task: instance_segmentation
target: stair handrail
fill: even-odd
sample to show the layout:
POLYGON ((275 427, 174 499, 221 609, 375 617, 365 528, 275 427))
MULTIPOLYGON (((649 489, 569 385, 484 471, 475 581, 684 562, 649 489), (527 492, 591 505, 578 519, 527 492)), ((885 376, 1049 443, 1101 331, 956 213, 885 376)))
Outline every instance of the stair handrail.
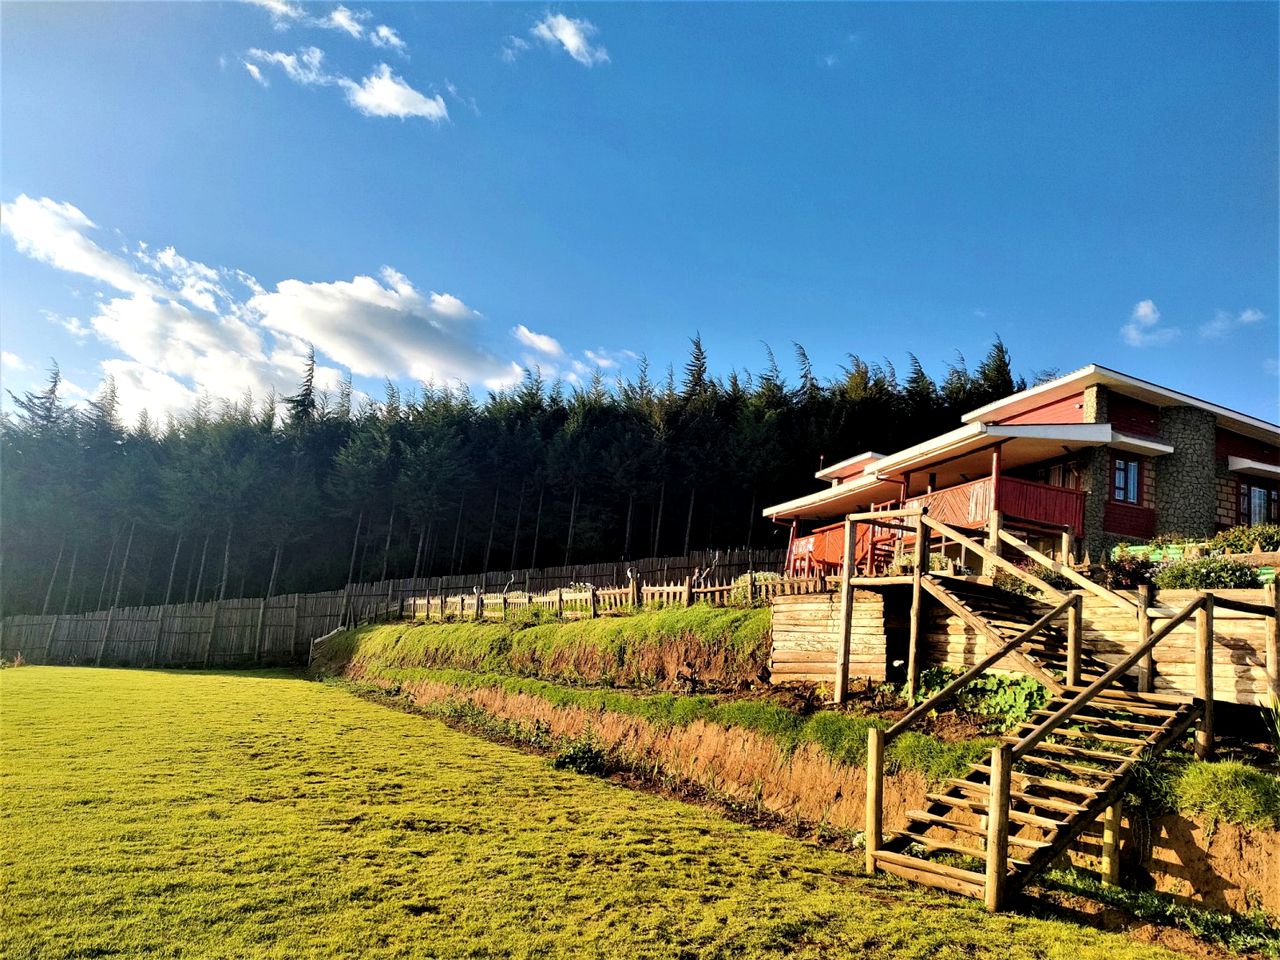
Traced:
MULTIPOLYGON (((1151 634, 1150 638, 1082 691, 1069 702, 1055 712, 1017 742, 1011 750, 1012 759, 1016 760, 1027 753, 1086 706, 1117 679, 1133 667, 1175 629, 1204 607, 1208 601, 1207 595, 1203 592, 1151 634)), ((1211 657, 1207 669, 1212 670, 1211 657)))
POLYGON ((998 533, 999 539, 1075 585, 1109 602, 1130 614, 1136 614, 1138 605, 1126 597, 1091 580, 1069 566, 1059 562, 1032 547, 1028 543, 1002 527, 998 533))
POLYGON ((1028 584, 1055 601, 1061 602, 1067 595, 1028 571, 1024 570, 1008 560, 952 527, 925 514, 922 518, 924 525, 959 544, 967 550, 974 553, 1010 574, 1028 584))
POLYGON ((1064 613, 1072 609, 1081 599, 1079 595, 1071 595, 1008 642, 985 657, 930 698, 915 707, 884 733, 884 741, 886 745, 906 730, 922 716, 937 708, 996 663, 1025 643, 1064 613))

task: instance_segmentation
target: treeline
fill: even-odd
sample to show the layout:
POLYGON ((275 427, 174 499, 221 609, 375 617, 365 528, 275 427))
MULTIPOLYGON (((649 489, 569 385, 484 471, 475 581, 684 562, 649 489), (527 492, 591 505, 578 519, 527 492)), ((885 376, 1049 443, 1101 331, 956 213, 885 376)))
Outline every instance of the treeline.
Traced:
POLYGON ((716 547, 784 545, 786 532, 759 516, 762 506, 814 490, 814 470, 865 449, 892 451, 955 426, 961 413, 1025 386, 1012 375, 1008 351, 998 339, 974 371, 960 358, 936 381, 912 357, 908 374, 851 356, 834 379, 820 383, 804 350, 797 346, 798 378, 788 383, 771 353, 765 371, 712 377, 700 337, 682 368, 655 379, 644 361, 633 378, 607 383, 601 374, 583 386, 547 383, 531 371, 519 386, 478 400, 465 389, 426 385, 405 395, 389 382, 383 401, 354 404, 349 382, 331 396, 314 386, 314 357, 295 395, 220 403, 206 400, 161 428, 145 416, 134 426, 120 423, 114 385, 106 380, 94 402, 77 408, 63 401, 56 367, 43 390, 11 396, 12 409, 0 424, 0 575, 4 612, 74 612, 107 606, 324 590, 346 582, 624 559, 716 547))

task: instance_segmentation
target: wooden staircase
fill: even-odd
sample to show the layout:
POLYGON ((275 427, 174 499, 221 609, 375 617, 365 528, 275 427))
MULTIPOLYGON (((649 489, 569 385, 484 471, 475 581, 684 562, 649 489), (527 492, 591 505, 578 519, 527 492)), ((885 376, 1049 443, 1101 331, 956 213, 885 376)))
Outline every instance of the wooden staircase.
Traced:
MULTIPOLYGON (((866 862, 868 872, 882 870, 920 883, 984 899, 989 910, 1000 910, 1007 896, 1028 884, 1099 818, 1104 818, 1104 859, 1113 867, 1120 801, 1139 764, 1179 743, 1194 727, 1196 756, 1207 757, 1212 744, 1213 694, 1213 596, 1203 593, 1149 633, 1148 609, 1085 579, 1002 531, 985 545, 921 512, 892 511, 895 523, 914 522, 915 552, 908 689, 913 692, 924 597, 931 597, 982 637, 988 652, 974 665, 887 730, 869 729, 867 759, 866 862), (909 811, 905 829, 885 835, 883 828, 884 747, 922 717, 940 708, 965 686, 995 666, 1034 675, 1051 693, 1045 707, 994 746, 989 761, 973 764, 965 775, 928 794, 926 808, 909 811), (1191 699, 1138 691, 1132 675, 1135 666, 1151 663, 1153 649, 1193 615, 1196 619, 1197 696, 1191 699), (1092 657, 1082 649, 1082 613, 1084 592, 1101 595, 1135 615, 1136 646, 1116 664, 1092 657), (998 590, 986 583, 930 574, 928 559, 932 539, 949 540, 1021 580, 1046 601, 998 590), (999 545, 1011 546, 1074 583, 1079 589, 1069 595, 1000 556, 999 545)), ((868 515, 849 515, 850 523, 868 515)))

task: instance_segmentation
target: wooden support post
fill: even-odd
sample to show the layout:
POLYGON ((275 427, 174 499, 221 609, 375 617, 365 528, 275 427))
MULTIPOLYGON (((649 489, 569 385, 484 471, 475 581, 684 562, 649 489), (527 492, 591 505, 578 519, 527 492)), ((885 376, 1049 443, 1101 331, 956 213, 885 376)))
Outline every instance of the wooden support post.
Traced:
POLYGON ((593 619, 599 617, 599 600, 596 587, 593 584, 589 589, 589 616, 593 619))
POLYGON ((505 622, 508 620, 509 612, 508 614, 509 602, 505 591, 501 596, 501 611, 502 621, 505 622))
POLYGON ((1007 858, 1010 791, 1012 759, 1010 744, 1004 743, 992 749, 987 829, 985 901, 988 911, 994 912, 1002 909, 1008 868, 1007 858))
POLYGON ((446 618, 446 602, 447 602, 445 594, 442 592, 439 597, 439 602, 440 618, 441 622, 444 622, 446 618))
POLYGON ((684 581, 683 598, 683 606, 687 608, 693 606, 693 595, 692 576, 687 576, 684 581))
POLYGON ((833 699, 836 704, 844 703, 847 697, 849 656, 851 644, 852 620, 854 593, 851 582, 853 570, 853 543, 855 524, 847 518, 844 523, 844 540, 840 586, 840 623, 834 668, 834 682, 833 699))
POLYGON ((59 615, 54 615, 47 635, 42 657, 40 662, 47 665, 50 661, 50 655, 59 619, 59 615))
POLYGON ((1265 604, 1271 611, 1271 615, 1265 619, 1265 661, 1273 707, 1280 708, 1280 606, 1277 595, 1277 584, 1273 582, 1265 586, 1265 604))
POLYGON ((1196 684, 1196 697, 1202 705, 1203 713, 1196 731, 1194 750, 1196 758, 1202 760, 1209 759, 1213 752, 1214 691, 1213 680, 1213 611, 1214 599, 1212 593, 1205 593, 1203 604, 1196 614, 1196 684))
MULTIPOLYGON (((989 551, 998 555, 1001 553, 1001 546, 1000 533, 1002 526, 1002 516, 1000 511, 993 509, 988 516, 987 536, 985 545, 989 551)), ((987 560, 984 565, 984 574, 988 576, 994 576, 999 567, 987 560)))
POLYGON ((1061 534, 1061 540, 1060 551, 1061 555, 1060 560, 1065 566, 1071 566, 1074 558, 1075 546, 1074 531, 1068 527, 1063 530, 1061 534))
POLYGON ((754 571, 748 571, 747 577, 748 579, 748 606, 754 606, 756 598, 756 584, 754 571))
POLYGON ((261 658, 261 648, 262 634, 264 626, 267 598, 264 597, 260 602, 255 631, 254 646, 254 662, 260 662, 261 658))
POLYGON ((915 536, 912 583, 912 600, 909 629, 909 641, 907 663, 906 696, 909 703, 913 703, 918 683, 920 661, 919 648, 923 632, 924 596, 922 586, 922 579, 928 572, 929 557, 928 540, 928 530, 923 521, 924 510, 915 520, 915 536))
POLYGON ((101 666, 109 640, 111 626, 116 610, 114 604, 108 611, 108 612, 94 665, 101 666))
MULTIPOLYGON (((1153 599, 1151 586, 1147 584, 1138 586, 1137 641, 1139 646, 1143 645, 1149 640, 1151 633, 1150 609, 1153 599)), ((1137 683, 1139 692, 1148 693, 1154 691, 1154 652, 1149 652, 1138 664, 1138 676, 1137 683)))
POLYGON ((219 608, 219 601, 214 600, 209 630, 205 640, 204 649, 202 659, 202 666, 207 667, 210 661, 211 652, 216 630, 219 608))
POLYGON ((556 594, 556 613, 557 617, 563 618, 564 612, 564 592, 562 587, 558 587, 556 594))
POLYGON ((1120 871, 1119 851, 1122 807, 1122 800, 1117 800, 1105 809, 1103 820, 1102 851, 1101 864, 1101 881, 1104 886, 1118 886, 1120 871))
POLYGON ((875 856, 880 847, 882 839, 883 764, 884 760, 884 731, 877 727, 870 727, 868 731, 868 743, 866 765, 867 787, 865 817, 865 872, 873 875, 876 871, 875 856))
POLYGON ((632 606, 639 610, 643 605, 642 583, 638 575, 633 577, 631 584, 631 598, 632 606))
POLYGON ((1068 612, 1067 635, 1067 651, 1066 686, 1079 686, 1081 681, 1081 647, 1083 628, 1083 594, 1077 594, 1074 599, 1074 603, 1068 612))

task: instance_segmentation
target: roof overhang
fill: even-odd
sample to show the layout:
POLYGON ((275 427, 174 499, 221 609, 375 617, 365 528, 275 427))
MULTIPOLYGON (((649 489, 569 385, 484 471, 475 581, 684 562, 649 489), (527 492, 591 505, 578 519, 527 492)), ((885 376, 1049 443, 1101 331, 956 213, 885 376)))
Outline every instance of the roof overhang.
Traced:
POLYGON ((1213 413, 1222 427, 1271 444, 1280 444, 1280 426, 1096 364, 1091 364, 1069 374, 984 406, 964 415, 961 420, 967 423, 984 422, 1007 418, 1079 392, 1088 386, 1101 385, 1113 388, 1126 395, 1159 407, 1174 406, 1193 406, 1213 413))
POLYGON ((875 461, 882 459, 884 455, 871 451, 866 451, 855 456, 830 465, 815 473, 816 478, 822 480, 838 480, 864 473, 866 466, 875 461))
POLYGON ((1175 452, 1173 446, 1155 441, 1148 438, 1130 435, 1113 431, 1110 446, 1117 449, 1147 456, 1160 456, 1175 452))
POLYGON ((1271 479, 1280 479, 1280 466, 1273 464, 1235 456, 1228 456, 1228 468, 1231 472, 1271 479))

